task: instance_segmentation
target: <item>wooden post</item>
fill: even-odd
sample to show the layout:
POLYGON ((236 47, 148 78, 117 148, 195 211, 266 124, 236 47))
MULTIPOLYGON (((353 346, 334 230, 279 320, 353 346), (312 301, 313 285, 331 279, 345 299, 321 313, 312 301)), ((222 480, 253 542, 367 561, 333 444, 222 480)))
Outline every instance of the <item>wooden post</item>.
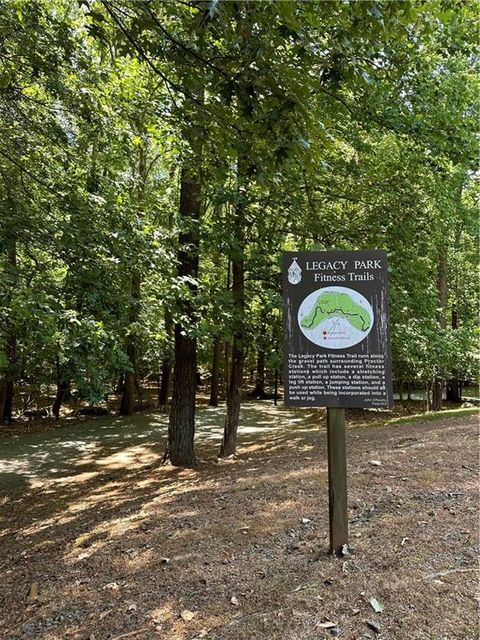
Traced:
POLYGON ((328 460, 329 493, 330 552, 332 554, 341 552, 343 545, 348 544, 347 484, 345 430, 345 409, 336 407, 327 409, 328 460))

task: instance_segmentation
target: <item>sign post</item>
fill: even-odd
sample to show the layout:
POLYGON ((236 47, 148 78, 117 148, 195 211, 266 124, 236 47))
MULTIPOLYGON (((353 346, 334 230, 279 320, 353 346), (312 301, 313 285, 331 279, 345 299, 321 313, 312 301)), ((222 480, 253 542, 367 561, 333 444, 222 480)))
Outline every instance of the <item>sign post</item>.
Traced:
POLYGON ((329 505, 330 553, 340 553, 343 545, 348 544, 347 471, 345 431, 345 409, 332 407, 327 409, 328 476, 329 480, 329 505))
POLYGON ((345 440, 345 407, 377 408, 393 406, 388 318, 387 287, 387 256, 385 251, 284 252, 283 260, 285 356, 285 402, 286 406, 327 407, 328 460, 330 533, 330 553, 339 553, 348 540, 346 449, 345 440))

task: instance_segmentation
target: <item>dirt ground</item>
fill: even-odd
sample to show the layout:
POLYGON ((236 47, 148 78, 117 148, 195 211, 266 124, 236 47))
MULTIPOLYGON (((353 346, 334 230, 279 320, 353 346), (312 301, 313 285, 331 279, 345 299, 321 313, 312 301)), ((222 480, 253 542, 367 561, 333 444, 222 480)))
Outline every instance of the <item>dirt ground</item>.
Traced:
POLYGON ((318 640, 335 637, 348 639, 473 640, 478 638, 477 576, 476 553, 478 526, 478 416, 402 425, 369 426, 356 418, 348 433, 350 553, 339 560, 328 555, 328 495, 324 417, 321 411, 273 409, 256 402, 256 422, 265 428, 242 433, 237 461, 218 465, 213 460, 219 444, 213 437, 199 440, 199 469, 185 470, 161 466, 162 445, 149 438, 137 440, 120 439, 114 449, 95 444, 75 459, 75 444, 69 449, 70 465, 49 477, 31 477, 2 491, 0 553, 0 638, 11 640, 117 640, 121 639, 170 640, 318 640))

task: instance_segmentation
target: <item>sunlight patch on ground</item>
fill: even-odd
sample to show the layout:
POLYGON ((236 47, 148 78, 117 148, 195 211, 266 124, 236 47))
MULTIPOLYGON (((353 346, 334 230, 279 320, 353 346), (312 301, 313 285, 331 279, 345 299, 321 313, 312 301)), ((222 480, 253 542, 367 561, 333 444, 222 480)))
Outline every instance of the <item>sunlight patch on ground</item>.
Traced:
POLYGON ((132 468, 151 464, 158 461, 161 457, 159 454, 155 454, 149 449, 143 446, 136 446, 125 449, 108 456, 95 461, 98 466, 105 467, 112 470, 117 469, 132 468))
MULTIPOLYGON (((52 480, 63 484, 76 479, 82 482, 90 478, 87 474, 100 470, 118 470, 128 468, 137 468, 158 462, 164 452, 168 429, 168 416, 164 414, 140 414, 127 418, 118 417, 71 423, 56 431, 25 433, 3 441, 0 456, 0 485, 9 487, 31 486, 32 482, 52 480)), ((275 406, 269 402, 246 403, 242 406, 238 433, 240 448, 257 443, 259 450, 269 440, 272 433, 279 434, 284 431, 296 431, 301 424, 303 429, 320 426, 323 420, 323 412, 309 409, 289 409, 281 405, 275 406)), ((196 414, 196 441, 199 445, 220 442, 222 438, 225 407, 198 407, 196 414)))

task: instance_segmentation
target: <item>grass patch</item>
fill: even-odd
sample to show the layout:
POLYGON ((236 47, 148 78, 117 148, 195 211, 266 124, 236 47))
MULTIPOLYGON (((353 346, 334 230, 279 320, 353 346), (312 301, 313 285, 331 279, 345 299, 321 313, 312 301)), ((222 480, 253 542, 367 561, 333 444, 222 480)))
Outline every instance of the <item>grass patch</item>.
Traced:
POLYGON ((419 414, 415 414, 392 419, 387 422, 387 424, 403 424, 419 422, 427 422, 441 420, 448 418, 452 418, 477 414, 480 412, 480 408, 476 407, 469 407, 467 408, 461 408, 435 412, 428 412, 419 414))

